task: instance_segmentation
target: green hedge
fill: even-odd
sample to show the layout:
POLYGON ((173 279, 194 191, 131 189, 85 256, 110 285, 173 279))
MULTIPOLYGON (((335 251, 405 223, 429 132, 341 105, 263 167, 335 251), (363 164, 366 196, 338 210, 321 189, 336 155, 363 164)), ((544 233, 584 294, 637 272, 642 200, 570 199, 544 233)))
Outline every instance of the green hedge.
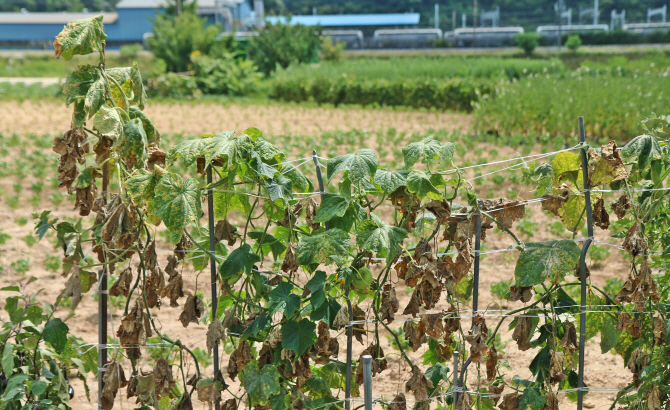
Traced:
POLYGON ((478 101, 483 95, 490 95, 495 92, 495 85, 493 81, 456 78, 444 80, 398 80, 394 81, 380 80, 367 80, 344 78, 330 78, 318 76, 310 78, 274 79, 272 97, 280 100, 295 102, 313 101, 320 104, 327 103, 336 105, 347 104, 390 106, 404 106, 416 108, 435 108, 443 110, 472 111, 474 102, 478 101))

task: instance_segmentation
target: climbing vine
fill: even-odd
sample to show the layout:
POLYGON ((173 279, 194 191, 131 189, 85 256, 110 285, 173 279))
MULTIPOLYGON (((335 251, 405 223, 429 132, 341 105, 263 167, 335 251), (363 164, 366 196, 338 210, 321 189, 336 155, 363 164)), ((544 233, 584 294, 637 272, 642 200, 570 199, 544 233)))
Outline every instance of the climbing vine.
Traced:
MULTIPOLYGON (((160 134, 144 111, 146 98, 139 67, 106 68, 105 37, 101 16, 69 23, 54 41, 56 58, 98 52, 98 64, 78 66, 64 83, 66 102, 74 107, 71 128, 55 140, 53 149, 60 155, 59 178, 88 226, 57 221, 48 210, 36 216, 36 231, 40 238, 53 229, 63 250, 63 276, 69 278, 56 304, 45 310, 36 307, 35 296, 17 296, 7 309, 13 321, 5 324, 0 339, 4 345, 1 366, 8 381, 3 387, 2 406, 67 407, 65 372, 72 367, 83 380, 98 367, 91 355, 69 359, 78 342, 53 314, 62 298, 70 298, 73 310, 86 292, 97 289, 100 269, 116 278, 108 294, 125 299, 121 324, 114 332, 121 346, 104 368, 104 388, 99 399, 104 410, 111 409, 118 394, 136 399, 138 405, 160 408, 192 409, 194 399, 232 409, 344 408, 347 366, 340 341, 349 331, 373 358, 372 375, 385 371, 391 351, 384 351, 379 340, 389 334, 411 373, 405 384, 405 393, 412 393, 416 408, 428 408, 433 400, 451 408, 557 409, 559 393, 577 401, 580 302, 587 303, 585 340, 600 334, 602 352, 616 351, 632 374, 632 382, 619 393, 613 406, 659 409, 667 402, 669 372, 666 347, 668 279, 663 275, 670 246, 667 190, 669 117, 653 117, 643 123, 644 133, 619 149, 614 141, 597 148, 585 144, 560 152, 548 163, 525 163, 524 179, 540 197, 542 209, 558 217, 574 239, 523 243, 513 231, 515 223, 524 217, 529 202, 519 199, 479 199, 463 168, 455 166, 454 145, 429 138, 403 147, 404 166, 399 170, 384 169, 374 151, 365 148, 327 160, 324 191, 315 193, 313 182, 256 128, 208 135, 164 149, 160 134), (486 318, 483 308, 471 305, 478 243, 498 229, 515 242, 507 251, 519 254, 508 299, 520 306, 499 318, 486 318), (626 228, 613 236, 630 256, 630 276, 616 295, 598 288, 580 268, 581 247, 594 238, 577 238, 587 220, 587 190, 592 199, 592 222, 603 231, 610 227, 609 208, 626 228), (207 323, 207 350, 227 347, 228 363, 224 373, 208 374, 206 364, 185 343, 156 327, 155 310, 177 308, 180 324, 207 323), (505 377, 508 363, 498 359, 496 340, 505 320, 520 350, 538 349, 529 367, 533 378, 505 377), (187 260, 198 272, 206 269, 212 259, 216 262, 218 305, 213 314, 210 297, 183 289, 187 260), (455 349, 470 365, 454 387, 448 366, 455 349), (203 201, 213 191, 215 232, 203 225, 203 201), (161 266, 157 252, 158 233, 164 232, 174 250, 161 266), (149 339, 172 347, 169 356, 145 357, 149 339), (412 290, 409 304, 400 307, 395 286, 399 280, 412 290), (575 292, 583 275, 588 283, 585 301, 575 292), (244 388, 241 395, 228 387, 237 377, 244 388), (425 348, 421 364, 407 353, 425 348), (140 359, 154 366, 148 373, 138 366, 140 359), (210 252, 210 234, 215 237, 215 252, 210 252), (618 198, 607 206, 604 201, 614 193, 618 198), (588 157, 588 170, 582 166, 582 153, 588 157), (97 260, 86 258, 89 249, 97 260)), ((351 396, 358 396, 363 379, 360 357, 353 357, 351 396)), ((402 393, 378 402, 392 409, 404 409, 410 400, 402 393)))

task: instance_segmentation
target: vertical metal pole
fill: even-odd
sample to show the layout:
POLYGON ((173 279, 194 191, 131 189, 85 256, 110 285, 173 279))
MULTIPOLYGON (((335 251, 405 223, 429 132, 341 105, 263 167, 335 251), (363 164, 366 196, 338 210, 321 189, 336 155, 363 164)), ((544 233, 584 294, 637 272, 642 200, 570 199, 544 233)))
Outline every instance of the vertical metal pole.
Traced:
MULTIPOLYGON (((107 312, 107 300, 108 278, 106 273, 107 269, 106 266, 97 272, 101 276, 98 294, 98 322, 99 320, 98 340, 98 398, 102 397, 102 393, 104 386, 104 370, 107 363, 107 323, 108 319, 107 312)), ((98 400, 98 409, 102 410, 102 405, 100 400, 98 400)))
POLYGON ((577 409, 582 410, 583 406, 584 385, 585 345, 586 321, 586 303, 587 293, 586 270, 586 255, 591 244, 593 235, 592 206, 591 208, 590 188, 588 184, 588 163, 587 154, 584 148, 585 140, 584 118, 581 115, 578 119, 579 129, 579 140, 582 147, 580 150, 582 163, 583 179, 588 236, 587 240, 585 241, 581 252, 580 263, 581 295, 580 330, 578 380, 578 396, 577 409))
POLYGON ((365 410, 372 410, 372 374, 371 369, 372 355, 364 355, 362 358, 363 373, 364 383, 364 400, 365 410))
MULTIPOLYGON (((217 295, 217 267, 215 255, 215 222, 213 196, 213 191, 210 189, 207 194, 209 229, 210 266, 211 272, 211 276, 210 280, 211 284, 211 305, 212 309, 211 316, 211 320, 214 321, 217 317, 218 304, 217 295)), ((214 375, 215 379, 219 370, 219 360, 218 341, 213 350, 214 375)), ((207 183, 210 184, 213 182, 212 171, 212 164, 207 169, 207 183)), ((215 404, 215 409, 220 410, 220 403, 218 400, 215 404)))
POLYGON ((458 393, 456 390, 458 385, 459 377, 459 373, 458 369, 459 365, 459 352, 454 350, 453 355, 453 368, 454 366, 453 379, 452 391, 453 403, 452 408, 455 408, 456 404, 458 400, 458 393))

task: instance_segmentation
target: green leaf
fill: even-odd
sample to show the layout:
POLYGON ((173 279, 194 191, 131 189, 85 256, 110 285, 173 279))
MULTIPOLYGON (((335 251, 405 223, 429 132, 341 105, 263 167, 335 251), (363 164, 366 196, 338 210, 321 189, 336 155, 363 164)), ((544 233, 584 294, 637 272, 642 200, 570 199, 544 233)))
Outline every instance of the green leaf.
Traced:
MULTIPOLYGON (((144 88, 142 79, 138 65, 135 61, 132 67, 118 67, 107 69, 106 74, 115 80, 121 87, 127 98, 129 104, 137 106, 140 110, 144 109, 144 105, 146 101, 146 92, 144 88)), ((124 100, 117 86, 112 82, 110 83, 112 96, 117 106, 126 109, 124 100)))
POLYGON ((309 237, 303 237, 300 241, 297 247, 297 263, 304 266, 319 263, 332 264, 331 256, 346 258, 349 254, 349 249, 350 238, 348 234, 339 229, 331 229, 331 230, 309 237))
POLYGON ((328 296, 327 302, 321 304, 318 308, 314 308, 310 314, 310 320, 315 321, 321 320, 329 324, 332 329, 333 325, 333 322, 335 319, 341 308, 341 306, 333 296, 328 296))
POLYGON ((617 324, 617 319, 610 314, 602 314, 603 318, 603 324, 601 330, 601 340, 600 345, 602 354, 606 353, 616 346, 618 342, 621 335, 622 331, 616 330, 615 328, 617 324))
POLYGON ((292 188, 297 192, 305 193, 314 191, 314 187, 311 181, 297 168, 291 164, 284 164, 279 168, 280 174, 292 181, 292 188))
POLYGON ((13 346, 8 340, 5 344, 3 351, 2 359, 0 364, 2 365, 2 370, 5 374, 6 377, 10 377, 13 373, 14 369, 13 346))
MULTIPOLYGON (((57 220, 58 219, 52 220, 49 219, 49 215, 52 211, 42 211, 42 213, 38 215, 37 213, 33 214, 34 219, 36 219, 35 224, 35 233, 38 237, 40 241, 44 236, 57 220)), ((18 292, 18 286, 17 289, 18 292)))
POLYGON ((217 192, 215 191, 213 195, 214 199, 214 214, 217 219, 224 219, 230 211, 237 209, 241 211, 245 214, 248 214, 251 210, 251 205, 249 202, 249 198, 247 195, 231 192, 217 192))
POLYGON ((421 199, 427 197, 438 200, 442 198, 442 193, 435 187, 431 181, 431 174, 423 171, 418 171, 412 170, 407 177, 407 188, 410 192, 414 193, 421 199))
POLYGON ((102 52, 103 48, 103 43, 107 37, 104 32, 103 23, 103 15, 85 19, 71 21, 65 27, 56 37, 54 43, 54 53, 57 60, 62 56, 65 60, 69 60, 75 55, 84 55, 96 52, 102 52))
POLYGON ((109 138, 115 141, 123 134, 123 123, 117 110, 105 104, 101 106, 94 119, 94 123, 93 128, 101 133, 100 134, 109 138))
POLYGON ((377 220, 367 220, 358 225, 356 232, 356 245, 363 250, 378 254, 386 253, 387 263, 394 259, 400 248, 399 246, 405 238, 409 235, 404 229, 387 224, 378 218, 374 218, 377 220))
POLYGON ((258 246, 263 248, 264 252, 267 256, 270 250, 273 254, 275 261, 286 249, 286 245, 281 241, 274 236, 266 232, 260 231, 252 231, 247 234, 250 238, 255 240, 258 246))
POLYGON ((269 292, 268 310, 270 315, 273 315, 279 312, 284 313, 287 317, 291 317, 300 307, 301 299, 299 295, 292 293, 294 286, 287 282, 282 282, 269 292))
POLYGON ((251 274, 254 264, 260 261, 260 257, 254 253, 250 245, 249 244, 245 244, 231 252, 224 262, 220 265, 219 272, 222 279, 230 278, 241 273, 247 274, 247 275, 251 274))
POLYGON ((258 362, 252 361, 245 366, 239 376, 242 383, 251 401, 251 404, 265 405, 268 401, 269 397, 280 393, 281 389, 279 382, 280 375, 274 365, 268 364, 264 365, 261 372, 258 368, 258 362))
POLYGON ((106 87, 106 83, 103 77, 99 76, 99 77, 91 86, 87 92, 84 101, 84 109, 87 114, 87 117, 90 118, 96 113, 105 101, 106 87))
POLYGON ((167 173, 160 180, 155 189, 154 204, 157 215, 161 217, 166 226, 169 230, 180 234, 186 226, 190 223, 198 220, 202 214, 199 184, 196 179, 187 179, 185 182, 179 175, 171 173, 167 173))
POLYGON ((442 147, 440 154, 439 162, 441 166, 447 167, 452 165, 455 152, 455 145, 450 142, 446 142, 442 147))
POLYGON ((428 396, 431 397, 433 396, 433 392, 437 389, 440 382, 444 380, 449 380, 449 368, 440 363, 435 363, 434 365, 427 369, 425 373, 425 377, 431 381, 433 385, 432 389, 428 389, 428 396))
POLYGON ((572 231, 575 227, 575 225, 579 231, 581 221, 584 219, 583 213, 585 205, 585 199, 584 195, 571 195, 558 211, 558 213, 564 225, 568 230, 572 231))
POLYGON ((348 154, 334 158, 329 160, 327 166, 327 175, 328 183, 337 173, 349 171, 348 176, 352 183, 357 183, 361 180, 373 176, 378 166, 378 161, 376 153, 369 149, 364 148, 353 154, 348 154))
POLYGON ((343 197, 338 194, 328 193, 324 193, 323 198, 316 214, 315 221, 321 223, 329 221, 334 217, 343 217, 349 206, 350 202, 348 198, 343 197))
POLYGON ((245 134, 255 141, 255 150, 263 160, 272 165, 279 163, 285 160, 286 156, 282 151, 273 144, 260 137, 262 134, 260 130, 254 128, 250 128, 242 132, 243 136, 245 134))
POLYGON ((391 193, 400 187, 406 185, 407 181, 406 179, 407 171, 390 171, 379 169, 381 170, 377 170, 373 178, 373 182, 377 185, 387 194, 391 193))
POLYGON ((226 161, 226 170, 231 169, 237 160, 241 159, 243 153, 253 149, 253 143, 248 137, 243 135, 234 139, 234 132, 230 131, 220 133, 215 136, 210 138, 204 151, 204 156, 206 160, 206 165, 210 164, 213 158, 220 158, 226 161))
POLYGON ((528 409, 535 410, 539 410, 543 408, 546 403, 546 398, 542 396, 541 390, 537 387, 527 387, 524 391, 520 399, 519 404, 519 410, 524 410, 528 409))
POLYGON ((43 394, 46 390, 47 386, 47 382, 45 381, 33 381, 30 386, 31 393, 36 396, 39 396, 43 394))
POLYGON ((148 157, 148 144, 147 137, 144 130, 142 122, 140 119, 136 118, 124 124, 122 137, 116 143, 118 152, 121 158, 128 163, 138 163, 142 164, 148 157))
POLYGON ((144 168, 140 168, 134 170, 126 180, 125 183, 126 191, 136 204, 141 205, 145 202, 153 199, 155 188, 159 181, 162 175, 156 169, 153 173, 144 168))
POLYGON ((314 344, 317 342, 316 327, 315 323, 303 318, 300 322, 293 320, 288 321, 281 327, 282 345, 284 349, 290 350, 296 352, 296 358, 300 357, 304 353, 314 344))
POLYGON ((622 149, 621 154, 625 157, 629 158, 634 156, 638 156, 638 170, 645 170, 652 160, 659 160, 663 159, 661 148, 657 140, 652 135, 641 135, 636 137, 626 144, 622 149))
POLYGON ((266 330, 271 323, 271 317, 268 312, 264 312, 257 316, 251 324, 246 328, 241 336, 241 340, 245 340, 251 336, 256 336, 260 332, 266 330))
POLYGON ((320 271, 316 271, 312 278, 305 284, 305 288, 309 289, 311 294, 310 298, 310 302, 313 309, 317 309, 325 302, 326 298, 325 285, 327 277, 325 272, 318 270, 320 271))
POLYGON ((542 283, 548 278, 554 283, 560 282, 567 273, 571 272, 579 259, 581 252, 576 243, 570 240, 554 240, 556 241, 536 242, 530 242, 525 244, 525 248, 520 255, 515 268, 515 278, 517 286, 523 287, 534 286, 542 283))
POLYGON ((185 141, 174 146, 169 149, 166 155, 166 165, 169 166, 173 164, 176 159, 181 159, 185 167, 187 167, 194 163, 198 157, 204 157, 204 151, 210 140, 205 136, 201 138, 185 141))
POLYGON ((415 163, 421 159, 424 164, 439 158, 442 147, 440 143, 431 137, 428 137, 420 141, 412 143, 402 148, 403 155, 406 169, 412 167, 415 163))
POLYGON ((277 177, 267 181, 265 186, 265 190, 270 198, 273 202, 279 200, 286 203, 292 199, 292 181, 279 174, 277 177))
POLYGON ((132 119, 137 119, 141 120, 147 139, 148 143, 156 142, 161 138, 155 126, 151 120, 136 106, 131 106, 129 110, 129 117, 132 119))
POLYGON ((89 65, 81 65, 76 68, 66 79, 63 89, 63 93, 66 97, 66 104, 76 104, 76 126, 83 126, 86 119, 92 117, 99 109, 104 102, 106 89, 104 78, 100 74, 99 70, 95 66, 89 65))
POLYGON ((53 319, 46 323, 43 336, 45 341, 51 344, 51 345, 58 354, 62 353, 66 345, 69 328, 61 319, 57 318, 53 319))

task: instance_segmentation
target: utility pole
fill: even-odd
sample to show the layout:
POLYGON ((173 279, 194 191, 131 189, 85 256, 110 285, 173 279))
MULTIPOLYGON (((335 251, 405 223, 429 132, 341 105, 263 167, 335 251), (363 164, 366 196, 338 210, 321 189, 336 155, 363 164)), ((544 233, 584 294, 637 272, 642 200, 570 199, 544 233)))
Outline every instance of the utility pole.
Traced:
POLYGON ((558 47, 560 51, 560 49, 562 45, 562 24, 563 12, 565 8, 565 0, 559 0, 555 3, 554 7, 557 13, 558 19, 558 47))
POLYGON ((440 25, 439 24, 439 4, 437 3, 435 3, 435 29, 439 29, 440 25))
POLYGON ((181 15, 182 7, 182 0, 177 0, 176 3, 176 12, 177 16, 179 16, 181 15))
POLYGON ((594 0, 593 17, 593 24, 596 25, 598 24, 599 10, 599 2, 598 0, 594 0))
POLYGON ((455 31, 456 27, 456 22, 457 14, 456 10, 452 10, 452 31, 456 32, 455 31))

